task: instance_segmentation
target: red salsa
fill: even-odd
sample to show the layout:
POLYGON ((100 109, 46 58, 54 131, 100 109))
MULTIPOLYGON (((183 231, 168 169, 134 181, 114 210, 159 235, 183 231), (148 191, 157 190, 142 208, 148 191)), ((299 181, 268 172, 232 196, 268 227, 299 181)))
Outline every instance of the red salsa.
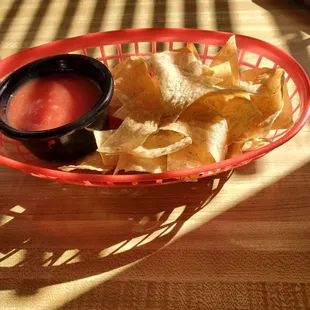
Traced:
POLYGON ((52 75, 31 80, 22 86, 13 94, 7 107, 7 119, 10 126, 23 131, 38 131, 51 129, 65 125, 74 121, 80 118, 92 109, 99 99, 102 93, 98 86, 94 82, 87 78, 75 74, 67 73, 62 74, 52 75))

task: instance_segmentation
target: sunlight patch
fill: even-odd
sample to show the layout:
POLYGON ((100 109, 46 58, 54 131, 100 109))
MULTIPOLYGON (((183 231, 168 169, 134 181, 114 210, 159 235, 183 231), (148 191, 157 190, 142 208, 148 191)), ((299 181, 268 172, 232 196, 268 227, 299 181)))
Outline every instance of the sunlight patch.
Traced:
POLYGON ((130 250, 134 249, 137 246, 139 246, 140 242, 144 242, 143 241, 148 235, 149 234, 145 234, 138 237, 131 239, 130 241, 113 253, 113 255, 114 255, 130 250))
POLYGON ((12 220, 13 218, 14 220, 14 217, 5 215, 1 215, 0 220, 0 227, 6 224, 12 220))
POLYGON ((171 213, 168 217, 167 220, 162 223, 161 226, 165 226, 170 224, 176 221, 180 216, 182 214, 186 207, 185 205, 181 206, 180 206, 173 209, 171 213))
POLYGON ((114 245, 104 249, 103 250, 99 252, 99 257, 105 257, 109 255, 110 255, 115 252, 119 249, 122 248, 123 245, 126 244, 127 240, 125 240, 123 241, 118 243, 114 245))
POLYGON ((82 260, 78 257, 80 250, 76 249, 69 249, 71 250, 66 250, 53 264, 53 266, 58 266, 64 264, 69 264, 79 262, 82 260))
POLYGON ((157 230, 153 232, 148 236, 140 243, 137 246, 139 247, 149 243, 153 241, 157 238, 163 233, 167 230, 167 227, 163 227, 163 228, 157 230))
POLYGON ((15 213, 19 213, 19 214, 23 213, 26 209, 19 205, 17 205, 15 206, 9 210, 15 213))
POLYGON ((3 261, 0 261, 0 267, 13 267, 21 263, 25 258, 27 254, 27 250, 25 249, 17 250, 17 252, 14 251, 16 251, 15 249, 10 252, 4 255, 1 259, 3 261), (15 252, 13 255, 12 252, 15 252), (4 257, 8 256, 7 257, 7 258, 4 257))

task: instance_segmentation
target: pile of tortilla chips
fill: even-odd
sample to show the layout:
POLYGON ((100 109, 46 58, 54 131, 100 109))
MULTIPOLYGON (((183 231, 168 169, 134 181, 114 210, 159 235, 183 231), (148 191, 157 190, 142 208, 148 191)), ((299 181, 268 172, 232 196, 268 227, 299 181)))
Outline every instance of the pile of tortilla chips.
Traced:
POLYGON ((63 171, 82 170, 93 170, 101 173, 140 172, 157 173, 196 167, 221 161, 241 154, 265 143, 270 130, 289 128, 293 123, 290 103, 282 69, 258 68, 240 72, 235 37, 232 36, 214 58, 209 67, 203 64, 193 43, 179 50, 156 53, 147 58, 139 57, 129 57, 112 70, 115 83, 115 91, 110 107, 114 117, 123 121, 118 129, 99 132, 94 132, 98 147, 98 151, 74 165, 59 167, 63 171))

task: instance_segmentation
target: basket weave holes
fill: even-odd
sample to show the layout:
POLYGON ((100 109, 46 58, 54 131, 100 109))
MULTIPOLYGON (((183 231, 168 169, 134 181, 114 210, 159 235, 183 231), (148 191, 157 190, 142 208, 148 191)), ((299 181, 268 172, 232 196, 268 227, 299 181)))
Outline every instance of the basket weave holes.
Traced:
POLYGON ((271 69, 275 67, 276 64, 274 62, 267 58, 263 57, 262 58, 260 62, 258 67, 263 68, 261 67, 266 67, 271 69))
POLYGON ((119 59, 111 59, 107 60, 107 65, 110 70, 114 68, 116 66, 121 62, 119 59))
POLYGON ((156 42, 156 52, 161 52, 170 50, 169 49, 169 42, 156 42))
POLYGON ((126 54, 129 55, 136 55, 136 53, 135 44, 133 43, 129 43, 127 44, 122 44, 121 47, 121 53, 126 55, 126 54))
POLYGON ((176 50, 174 49, 179 49, 185 47, 187 44, 184 42, 173 42, 173 49, 176 50))
POLYGON ((209 65, 212 61, 214 57, 218 52, 221 48, 221 46, 215 45, 210 45, 209 44, 207 53, 206 58, 206 64, 209 65))
POLYGON ((256 67, 259 65, 258 61, 260 57, 260 56, 254 53, 244 50, 240 53, 239 62, 241 65, 245 65, 252 68, 256 67))
POLYGON ((104 53, 106 58, 109 59, 114 59, 116 56, 118 59, 118 49, 116 44, 111 44, 113 45, 106 45, 102 48, 104 48, 104 53))
POLYGON ((102 55, 99 47, 95 47, 91 48, 87 48, 87 55, 94 58, 101 60, 102 60, 102 55))
POLYGON ((140 42, 138 43, 139 55, 141 55, 150 54, 152 51, 152 46, 151 42, 140 42))
POLYGON ((287 83, 287 86, 289 97, 291 104, 291 108, 293 115, 293 120, 296 122, 299 117, 301 111, 300 110, 300 98, 297 86, 295 84, 292 79, 289 79, 287 83))

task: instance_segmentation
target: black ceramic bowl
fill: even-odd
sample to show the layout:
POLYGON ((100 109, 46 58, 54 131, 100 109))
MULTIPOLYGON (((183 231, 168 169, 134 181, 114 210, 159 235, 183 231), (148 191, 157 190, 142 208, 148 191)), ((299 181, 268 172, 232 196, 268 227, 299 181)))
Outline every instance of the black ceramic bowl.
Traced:
POLYGON ((60 162, 75 160, 88 154, 96 150, 96 143, 92 130, 103 130, 108 128, 108 106, 113 94, 113 79, 107 67, 99 61, 88 56, 69 54, 64 54, 40 59, 30 63, 20 68, 14 72, 3 81, 0 86, 0 130, 7 136, 13 139, 18 140, 32 153, 37 157, 44 160, 60 162), (6 114, 6 109, 12 95, 19 87, 31 79, 59 73, 73 73, 90 79, 98 85, 101 90, 102 94, 99 100, 89 112, 79 119, 63 126, 52 129, 41 131, 34 131, 28 132, 15 129, 8 124, 6 114))

